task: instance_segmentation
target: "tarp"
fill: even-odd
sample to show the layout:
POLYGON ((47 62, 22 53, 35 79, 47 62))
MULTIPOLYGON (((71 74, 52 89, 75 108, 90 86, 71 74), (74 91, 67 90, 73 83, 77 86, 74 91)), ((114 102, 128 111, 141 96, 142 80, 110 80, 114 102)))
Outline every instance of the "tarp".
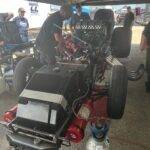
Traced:
POLYGON ((127 4, 139 4, 146 3, 150 3, 150 0, 28 0, 30 1, 34 1, 39 2, 52 4, 57 5, 61 5, 65 3, 82 3, 84 5, 112 5, 127 4))

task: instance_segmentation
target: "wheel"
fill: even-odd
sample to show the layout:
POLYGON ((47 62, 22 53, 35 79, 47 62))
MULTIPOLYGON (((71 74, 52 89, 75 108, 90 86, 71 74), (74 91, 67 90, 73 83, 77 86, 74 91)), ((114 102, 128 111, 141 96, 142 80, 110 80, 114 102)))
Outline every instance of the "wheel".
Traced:
POLYGON ((26 58, 21 59, 16 66, 15 70, 14 71, 13 81, 13 85, 17 95, 18 95, 22 92, 29 80, 33 73, 33 71, 34 73, 36 69, 39 68, 40 65, 34 58, 30 57, 24 57, 26 58))
POLYGON ((127 29, 123 27, 116 27, 113 32, 110 46, 111 46, 112 55, 118 58, 125 58, 129 56, 131 48, 131 41, 132 31, 129 29, 127 29))
POLYGON ((108 100, 107 107, 108 116, 113 119, 120 119, 123 115, 126 101, 127 91, 127 86, 128 82, 127 75, 127 71, 125 67, 121 65, 117 65, 112 67, 110 81, 109 92, 109 96, 108 100))

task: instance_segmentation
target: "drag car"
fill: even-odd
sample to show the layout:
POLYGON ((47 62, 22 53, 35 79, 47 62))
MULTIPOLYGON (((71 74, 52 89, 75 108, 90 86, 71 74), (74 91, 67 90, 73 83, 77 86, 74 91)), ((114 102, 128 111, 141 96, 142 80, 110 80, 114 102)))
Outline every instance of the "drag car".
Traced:
MULTIPOLYGON (((85 135, 85 129, 88 123, 90 124, 93 137, 98 140, 101 141, 106 138, 109 127, 109 119, 121 119, 123 115, 126 101, 128 78, 126 67, 118 61, 117 57, 126 57, 129 55, 131 44, 131 33, 123 27, 120 27, 113 29, 113 12, 110 10, 106 10, 102 9, 97 11, 93 21, 88 22, 82 22, 80 29, 82 33, 82 39, 75 37, 80 42, 79 46, 75 47, 67 43, 66 49, 57 60, 56 65, 51 65, 39 66, 35 57, 29 57, 21 60, 17 65, 15 72, 16 79, 14 82, 19 95, 18 100, 18 104, 4 114, 4 121, 0 123, 7 127, 7 132, 6 136, 10 146, 13 146, 16 150, 27 149, 44 150, 59 149, 62 145, 69 146, 73 143, 80 143, 85 135)), ((135 76, 131 76, 132 79, 135 76)))
MULTIPOLYGON (((7 112, 4 116, 5 121, 8 122, 7 127, 8 131, 7 134, 7 138, 11 146, 15 147, 17 149, 25 148, 34 149, 56 149, 60 148, 62 144, 68 145, 72 142, 79 143, 84 137, 84 131, 87 124, 89 122, 93 124, 109 119, 120 119, 123 114, 125 105, 127 90, 127 72, 125 67, 113 56, 117 51, 112 56, 111 53, 109 41, 111 37, 112 28, 111 23, 112 15, 112 11, 108 10, 99 10, 95 16, 95 21, 88 23, 82 24, 80 30, 82 30, 84 38, 81 39, 82 47, 73 52, 71 59, 70 57, 62 61, 58 61, 55 66, 43 66, 33 73, 33 74, 20 93, 19 98, 18 105, 7 112), (101 17, 100 13, 106 13, 107 19, 101 17), (81 53, 74 58, 76 52, 81 53)), ((26 57, 18 63, 18 66, 25 64, 26 57)), ((28 63, 28 67, 19 67, 21 72, 27 68, 29 68, 29 61, 27 61, 28 63)), ((71 56, 67 54, 71 51, 66 49, 65 56, 66 57, 71 56)), ((124 28, 119 29, 117 35, 122 32, 124 32, 124 28)), ((112 46, 117 46, 115 42, 112 46)))

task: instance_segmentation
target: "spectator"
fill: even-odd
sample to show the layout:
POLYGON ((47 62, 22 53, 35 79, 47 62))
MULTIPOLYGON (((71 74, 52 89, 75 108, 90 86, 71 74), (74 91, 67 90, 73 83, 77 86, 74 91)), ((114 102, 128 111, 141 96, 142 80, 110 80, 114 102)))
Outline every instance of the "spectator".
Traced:
POLYGON ((70 29, 72 33, 73 33, 75 37, 78 37, 76 38, 74 38, 74 42, 76 43, 80 42, 79 41, 77 38, 82 39, 82 37, 84 34, 82 31, 82 29, 80 29, 80 26, 84 24, 82 23, 89 22, 87 21, 91 20, 89 14, 84 12, 82 12, 82 8, 80 4, 77 4, 76 7, 76 13, 72 15, 74 16, 71 17, 70 24, 70 29))
POLYGON ((145 80, 147 80, 145 84, 146 88, 147 91, 150 92, 150 21, 145 27, 145 28, 142 34, 140 46, 141 51, 145 50, 146 49, 147 50, 146 57, 146 67, 147 79, 145 80))
POLYGON ((134 13, 132 11, 130 6, 128 7, 127 8, 127 12, 125 16, 124 23, 124 27, 131 29, 134 21, 134 13))
POLYGON ((77 4, 76 7, 76 13, 71 17, 70 26, 72 32, 76 30, 76 25, 81 22, 83 21, 90 20, 90 15, 89 17, 88 13, 82 12, 82 8, 81 5, 77 4))
POLYGON ((28 20, 24 17, 25 13, 25 9, 21 7, 21 8, 18 9, 19 16, 15 17, 14 20, 15 22, 16 20, 16 24, 19 30, 19 33, 22 40, 22 42, 28 42, 29 38, 28 40, 28 33, 29 25, 28 20))
POLYGON ((13 19, 14 14, 13 16, 13 13, 0 13, 0 22, 4 22, 9 21, 12 17, 13 19))

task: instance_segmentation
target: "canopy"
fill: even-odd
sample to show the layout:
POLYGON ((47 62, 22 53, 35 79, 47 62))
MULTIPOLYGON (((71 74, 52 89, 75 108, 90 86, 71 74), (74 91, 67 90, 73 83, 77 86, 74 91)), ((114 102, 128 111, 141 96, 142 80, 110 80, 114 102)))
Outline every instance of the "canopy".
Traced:
POLYGON ((84 5, 113 5, 128 4, 139 4, 146 3, 150 3, 150 0, 28 0, 30 1, 34 1, 39 2, 52 4, 57 5, 61 5, 65 3, 73 3, 71 4, 76 3, 80 3, 84 5))

